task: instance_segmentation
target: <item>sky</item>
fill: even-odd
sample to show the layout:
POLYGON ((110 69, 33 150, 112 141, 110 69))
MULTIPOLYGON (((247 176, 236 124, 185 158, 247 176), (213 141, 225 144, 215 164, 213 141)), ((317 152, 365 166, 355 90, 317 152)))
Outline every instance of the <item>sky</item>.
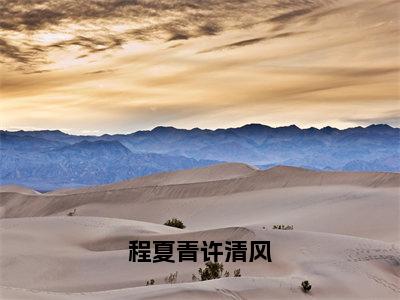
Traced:
POLYGON ((10 130, 59 129, 69 133, 82 134, 125 133, 152 128, 160 125, 184 128, 220 128, 235 127, 250 123, 261 123, 272 126, 297 125, 302 128, 331 126, 341 128, 383 123, 400 127, 399 76, 400 50, 400 1, 386 0, 247 0, 162 0, 158 1, 142 0, 0 0, 0 60, 1 64, 0 111, 0 128, 10 130))

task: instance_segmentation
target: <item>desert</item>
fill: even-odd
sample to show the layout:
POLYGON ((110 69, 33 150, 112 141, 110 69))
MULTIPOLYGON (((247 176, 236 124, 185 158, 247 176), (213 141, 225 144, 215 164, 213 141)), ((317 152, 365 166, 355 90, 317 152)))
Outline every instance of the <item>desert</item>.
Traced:
POLYGON ((279 166, 264 170, 240 163, 225 163, 202 168, 146 176, 113 184, 77 189, 63 189, 45 193, 40 193, 16 186, 4 186, 1 190, 1 299, 291 299, 396 299, 400 296, 399 201, 399 173, 335 172, 314 171, 301 168, 279 166), (128 243, 132 240, 172 240, 224 241, 231 240, 270 240, 272 261, 236 262, 222 262, 226 270, 240 269, 241 277, 231 276, 213 280, 193 281, 192 277, 205 262, 146 263, 128 262, 128 243), (181 219, 187 228, 180 229, 163 225, 165 221, 174 217, 181 219), (303 292, 299 284, 306 279, 313 285, 309 293, 303 292), (272 229, 274 224, 292 224, 293 230, 272 229), (165 283, 165 277, 177 271, 176 283, 165 283), (146 282, 152 279, 155 285, 146 286, 146 282), (74 216, 67 216, 70 211, 75 211, 74 216))

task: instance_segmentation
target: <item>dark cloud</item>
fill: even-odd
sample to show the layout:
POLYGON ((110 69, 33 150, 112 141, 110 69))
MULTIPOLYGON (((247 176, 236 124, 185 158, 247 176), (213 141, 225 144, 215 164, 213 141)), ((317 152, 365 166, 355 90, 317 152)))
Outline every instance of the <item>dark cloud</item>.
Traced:
POLYGON ((40 74, 49 72, 52 70, 48 70, 44 69, 42 70, 37 70, 33 71, 25 72, 25 74, 40 74))
MULTIPOLYGON (((8 45, 13 44, 9 40, 14 30, 29 36, 41 30, 50 30, 54 32, 63 32, 71 24, 77 24, 86 29, 76 32, 76 36, 70 40, 48 45, 42 50, 46 51, 56 48, 63 48, 73 45, 79 45, 85 52, 79 56, 84 57, 91 53, 104 51, 117 47, 130 40, 150 40, 159 39, 167 41, 184 40, 200 36, 215 35, 229 29, 245 28, 261 22, 273 22, 277 27, 310 13, 321 6, 321 0, 273 0, 269 1, 257 0, 244 1, 240 0, 223 0, 219 1, 207 0, 198 1, 188 0, 162 0, 158 1, 144 0, 89 0, 85 1, 53 0, 0 0, 1 9, 0 14, 0 28, 5 34, 4 40, 8 45), (113 31, 112 25, 117 23, 129 26, 124 32, 113 31)), ((1 54, 18 62, 28 64, 36 60, 34 56, 21 54, 21 51, 31 54, 36 51, 40 60, 44 60, 45 53, 40 54, 37 46, 44 46, 27 41, 24 46, 26 48, 13 55, 7 45, 2 46, 1 54)), ((243 41, 244 45, 253 41, 243 41)))
POLYGON ((115 71, 115 69, 101 69, 103 70, 99 70, 90 72, 83 73, 86 75, 95 75, 100 74, 111 73, 115 71))
POLYGON ((0 51, 4 57, 15 60, 15 61, 20 63, 24 63, 28 62, 29 58, 29 56, 21 51, 18 47, 10 44, 5 40, 4 39, 0 39, 0 51))
POLYGON ((174 33, 168 40, 169 41, 182 40, 186 40, 190 38, 190 35, 186 33, 182 32, 176 32, 178 33, 174 33))
MULTIPOLYGON (((47 46, 50 48, 65 48, 69 46, 79 46, 85 49, 90 53, 94 53, 103 51, 117 47, 121 46, 123 44, 124 40, 121 38, 113 36, 108 36, 101 38, 93 38, 82 36, 76 36, 75 38, 68 40, 60 42, 54 43, 47 46)), ((81 58, 87 56, 87 54, 79 56, 81 58)))
POLYGON ((208 23, 200 26, 199 27, 198 31, 200 35, 214 35, 222 31, 223 30, 221 26, 217 23, 208 23))
POLYGON ((243 40, 236 42, 228 44, 222 46, 216 47, 202 51, 200 52, 203 53, 215 51, 240 47, 251 45, 264 41, 268 38, 264 37, 258 37, 260 38, 255 38, 243 40))
POLYGON ((285 32, 287 33, 275 34, 277 35, 266 36, 255 38, 243 40, 236 42, 216 47, 211 48, 198 52, 199 53, 206 53, 216 51, 241 47, 251 45, 262 42, 267 40, 271 40, 273 39, 286 37, 290 36, 297 35, 304 33, 305 32, 285 32))
POLYGON ((13 22, 0 21, 0 28, 4 30, 18 30, 18 24, 12 23, 13 22))
POLYGON ((49 24, 53 24, 58 22, 64 18, 64 14, 58 11, 54 11, 50 9, 34 9, 32 10, 21 14, 21 22, 25 27, 26 28, 30 30, 40 29, 44 27, 49 24))
POLYGON ((315 7, 311 8, 305 8, 297 10, 287 12, 271 18, 268 20, 269 22, 280 23, 285 23, 304 15, 311 13, 313 10, 314 12, 315 7))

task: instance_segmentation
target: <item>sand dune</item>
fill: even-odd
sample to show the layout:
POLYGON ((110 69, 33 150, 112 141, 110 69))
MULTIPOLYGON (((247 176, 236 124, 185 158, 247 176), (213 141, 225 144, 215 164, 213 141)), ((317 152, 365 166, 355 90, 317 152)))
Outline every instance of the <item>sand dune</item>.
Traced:
POLYGON ((15 193, 22 194, 35 195, 42 194, 39 192, 22 186, 14 185, 3 185, 1 186, 0 187, 0 193, 15 193))
MULTIPOLYGON (((2 278, 2 285, 10 286, 27 295, 34 294, 29 290, 40 290, 39 295, 51 292, 62 298, 65 293, 77 299, 101 296, 105 299, 119 299, 134 294, 141 297, 163 298, 167 294, 170 299, 185 299, 185 295, 193 293, 199 299, 208 295, 214 298, 223 298, 225 294, 237 295, 238 299, 264 299, 264 293, 268 292, 272 298, 280 296, 287 298, 301 297, 302 293, 298 286, 302 279, 308 279, 315 284, 315 297, 320 298, 327 296, 340 298, 353 297, 396 297, 400 291, 398 284, 398 268, 400 249, 393 244, 372 240, 333 234, 292 231, 264 230, 262 225, 258 225, 201 231, 181 230, 133 221, 85 217, 47 217, 43 218, 9 219, 1 222, 1 238, 4 243, 2 249, 2 267, 7 269, 2 278), (128 262, 127 241, 131 239, 156 240, 225 240, 236 239, 245 240, 256 239, 271 240, 273 263, 261 262, 235 264, 225 263, 227 270, 240 267, 244 277, 224 279, 216 282, 201 282, 191 283, 191 276, 201 264, 192 263, 162 264, 143 264, 139 266, 128 262), (144 285, 146 279, 154 278, 156 282, 164 284, 164 277, 173 271, 178 271, 179 284, 133 289, 144 285), (354 288, 362 285, 363 289, 354 288), (25 259, 16 260, 18 256, 25 259), (30 247, 26 248, 27 240, 30 247)), ((13 293, 14 289, 4 289, 8 293, 13 293)))
POLYGON ((2 189, 1 194, 0 248, 1 288, 2 299, 297 299, 311 297, 317 299, 397 299, 400 295, 399 202, 399 174, 377 173, 316 172, 298 168, 278 167, 263 171, 241 164, 226 164, 207 168, 154 175, 120 183, 87 189, 57 191, 45 194, 36 194, 13 188, 2 189), (259 261, 251 263, 224 263, 226 270, 241 269, 242 277, 192 283, 192 276, 203 263, 128 263, 128 240, 145 240, 270 240, 272 262, 259 261), (183 220, 187 228, 183 230, 161 225, 172 216, 183 220), (298 285, 307 278, 313 285, 311 295, 305 295, 298 285), (165 276, 178 270, 178 284, 164 284, 165 276), (272 230, 272 224, 294 224, 292 231, 272 230), (157 283, 153 286, 145 286, 145 282, 153 278, 157 283), (67 213, 75 208, 77 216, 67 217, 67 213))
POLYGON ((173 185, 193 183, 208 182, 223 180, 246 177, 256 173, 257 169, 248 165, 240 163, 225 163, 207 167, 181 171, 160 173, 120 182, 113 184, 92 187, 77 189, 63 189, 50 192, 47 194, 60 194, 77 193, 112 190, 119 189, 125 189, 150 186, 158 186, 173 185))
MULTIPOLYGON (((391 224, 397 224, 399 211, 398 183, 400 175, 391 173, 333 173, 316 172, 298 168, 278 167, 263 171, 258 171, 240 164, 236 169, 235 164, 221 165, 221 177, 232 174, 232 169, 239 170, 238 178, 191 183, 151 185, 158 176, 152 176, 123 183, 124 187, 132 183, 131 187, 120 188, 119 184, 103 186, 89 190, 69 190, 59 194, 28 195, 19 193, 5 192, 1 194, 2 216, 7 218, 64 215, 76 208, 78 216, 95 216, 136 220, 162 224, 169 218, 177 216, 191 229, 208 229, 233 226, 245 226, 249 224, 265 222, 268 226, 277 223, 295 223, 298 229, 344 234, 391 241, 398 239, 399 229, 391 224)), ((170 180, 174 177, 177 182, 179 177, 203 180, 198 174, 207 169, 194 170, 192 176, 190 171, 160 175, 170 180)), ((216 165, 212 170, 219 170, 216 165)))

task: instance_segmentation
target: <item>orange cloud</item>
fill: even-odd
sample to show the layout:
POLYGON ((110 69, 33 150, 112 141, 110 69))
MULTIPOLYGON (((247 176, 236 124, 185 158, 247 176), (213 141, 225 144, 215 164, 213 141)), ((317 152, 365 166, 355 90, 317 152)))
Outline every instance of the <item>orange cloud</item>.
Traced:
POLYGON ((0 49, 2 64, 1 97, 2 128, 65 128, 76 133, 84 131, 125 132, 162 125, 171 125, 183 127, 219 127, 236 126, 251 122, 283 125, 295 123, 301 126, 352 126, 376 120, 398 126, 399 88, 399 37, 398 2, 386 0, 376 1, 346 0, 330 1, 238 1, 234 0, 214 1, 152 1, 138 0, 88 1, 78 6, 68 1, 53 1, 47 2, 22 0, 17 2, 7 1, 2 12, 0 49))

